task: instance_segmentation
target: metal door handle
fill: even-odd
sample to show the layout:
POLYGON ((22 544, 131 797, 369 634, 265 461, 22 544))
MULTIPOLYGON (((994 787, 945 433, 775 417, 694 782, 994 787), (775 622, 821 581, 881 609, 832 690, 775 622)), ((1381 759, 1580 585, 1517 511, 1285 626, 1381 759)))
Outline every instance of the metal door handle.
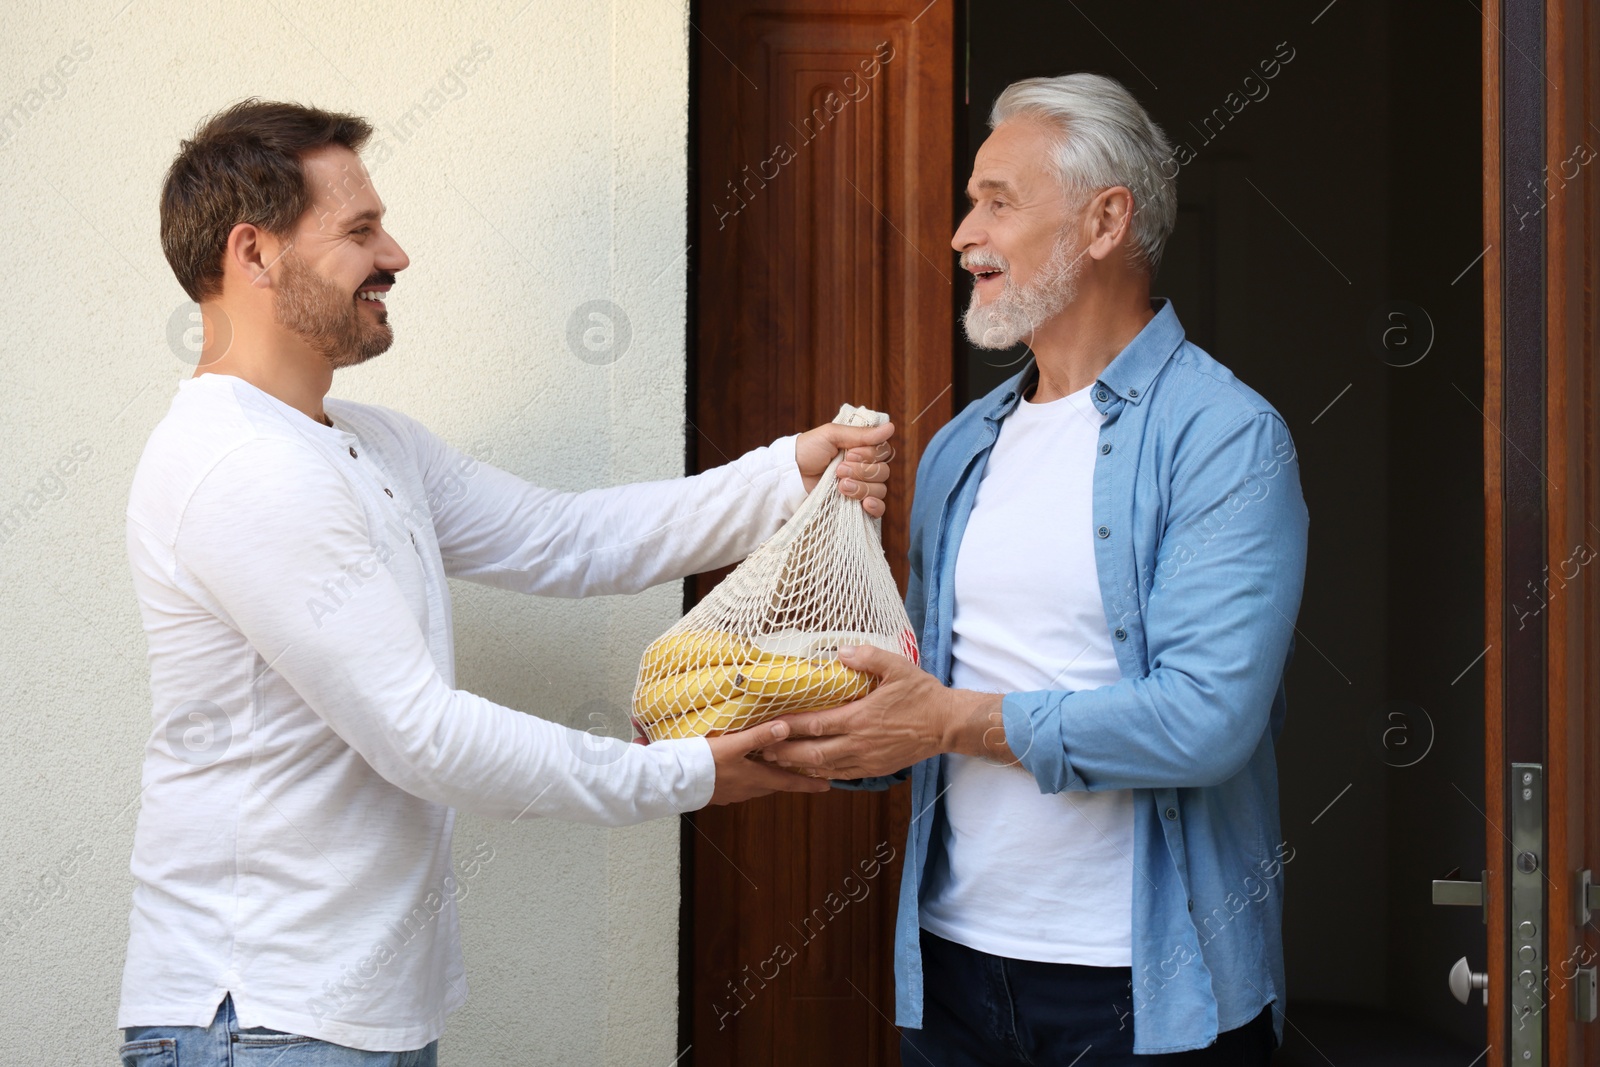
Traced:
POLYGON ((1481 990, 1484 1005, 1488 1004, 1488 975, 1483 972, 1473 972, 1466 958, 1462 957, 1453 965, 1448 978, 1449 990, 1462 1005, 1468 1003, 1471 993, 1474 989, 1481 990))
POLYGON ((1452 871, 1450 878, 1432 881, 1432 904, 1440 905, 1477 906, 1481 908, 1483 920, 1487 925, 1489 908, 1487 871, 1483 872, 1482 881, 1468 881, 1455 879, 1455 875, 1460 873, 1458 868, 1452 871))

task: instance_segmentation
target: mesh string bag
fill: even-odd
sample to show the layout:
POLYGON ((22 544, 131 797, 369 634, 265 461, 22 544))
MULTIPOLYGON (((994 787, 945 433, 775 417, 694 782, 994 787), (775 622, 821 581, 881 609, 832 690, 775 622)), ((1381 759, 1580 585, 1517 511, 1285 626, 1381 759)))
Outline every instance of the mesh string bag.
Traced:
MULTIPOLYGON (((840 453, 789 521, 644 652, 631 707, 636 723, 647 740, 716 735, 742 729, 783 714, 837 706, 864 696, 878 684, 877 677, 843 667, 837 656, 841 645, 872 645, 917 661, 917 642, 882 547, 880 522, 840 492, 836 474, 840 453)), ((845 404, 833 423, 867 428, 885 423, 887 415, 845 404)))

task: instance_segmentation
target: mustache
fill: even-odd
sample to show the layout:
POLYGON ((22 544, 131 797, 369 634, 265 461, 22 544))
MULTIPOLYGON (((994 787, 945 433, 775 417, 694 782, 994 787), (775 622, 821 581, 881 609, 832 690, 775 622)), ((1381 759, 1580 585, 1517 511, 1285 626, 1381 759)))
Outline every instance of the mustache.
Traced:
POLYGON ((973 251, 961 254, 959 262, 961 267, 969 270, 975 267, 984 267, 1002 270, 1008 270, 1008 262, 996 253, 984 251, 973 251))
POLYGON ((369 285, 377 285, 381 284, 394 285, 397 279, 394 272, 383 270, 376 272, 362 283, 362 287, 369 285))

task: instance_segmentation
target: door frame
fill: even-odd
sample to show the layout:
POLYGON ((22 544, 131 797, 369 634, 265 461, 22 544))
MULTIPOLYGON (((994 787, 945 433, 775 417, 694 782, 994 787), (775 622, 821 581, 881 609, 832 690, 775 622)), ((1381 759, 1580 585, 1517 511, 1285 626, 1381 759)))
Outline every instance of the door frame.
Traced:
POLYGON ((1600 51, 1600 17, 1578 0, 1487 0, 1483 7, 1485 418, 1485 610, 1486 631, 1485 739, 1489 1037, 1491 1067, 1541 1063, 1559 1066, 1600 1063, 1600 1043, 1577 1015, 1587 968, 1597 962, 1594 924, 1581 922, 1579 873, 1596 865, 1595 837, 1600 821, 1585 816, 1597 799, 1600 650, 1596 637, 1600 584, 1588 564, 1600 539, 1597 525, 1595 307, 1598 184, 1588 163, 1600 141, 1600 79, 1594 58, 1600 51), (1514 762, 1542 767, 1543 818, 1538 850, 1543 930, 1532 939, 1520 936, 1511 919, 1517 854, 1513 809, 1524 780, 1509 773, 1514 762), (1539 953, 1534 961, 1520 958, 1528 944, 1539 953), (1520 981, 1532 971, 1532 990, 1520 981))

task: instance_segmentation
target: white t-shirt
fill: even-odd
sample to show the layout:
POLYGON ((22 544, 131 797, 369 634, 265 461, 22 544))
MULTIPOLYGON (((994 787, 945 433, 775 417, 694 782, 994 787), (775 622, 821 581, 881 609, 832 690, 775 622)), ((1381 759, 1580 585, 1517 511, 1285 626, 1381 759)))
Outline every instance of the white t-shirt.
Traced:
MULTIPOLYGON (((449 576, 528 593, 566 597, 629 592, 738 561, 778 528, 805 496, 790 437, 697 477, 572 493, 545 490, 458 452, 408 417, 379 407, 328 400, 329 428, 236 377, 208 373, 185 381, 143 452, 128 501, 128 549, 149 649, 153 712, 131 868, 136 880, 118 1026, 209 1025, 224 994, 232 993, 241 1027, 266 1026, 364 1050, 412 1050, 434 1041, 466 995, 450 849, 455 806, 506 819, 549 816, 610 826, 699 809, 714 789, 714 762, 703 738, 635 746, 560 726, 455 688, 449 576)), ((537 944, 541 916, 527 915, 525 936, 537 944)))
MULTIPOLYGON (((952 684, 959 688, 991 692, 1092 689, 1121 679, 1101 598, 1094 555, 1093 474, 1103 416, 1089 398, 1092 386, 1047 404, 1020 403, 1004 421, 990 456, 958 552, 955 573, 952 684)), ((1133 834, 1132 791, 1041 793, 1034 777, 1020 765, 1004 766, 949 753, 943 757, 942 840, 947 864, 933 864, 921 899, 921 926, 936 935, 994 955, 1017 959, 1111 967, 1130 965, 1133 834)))

